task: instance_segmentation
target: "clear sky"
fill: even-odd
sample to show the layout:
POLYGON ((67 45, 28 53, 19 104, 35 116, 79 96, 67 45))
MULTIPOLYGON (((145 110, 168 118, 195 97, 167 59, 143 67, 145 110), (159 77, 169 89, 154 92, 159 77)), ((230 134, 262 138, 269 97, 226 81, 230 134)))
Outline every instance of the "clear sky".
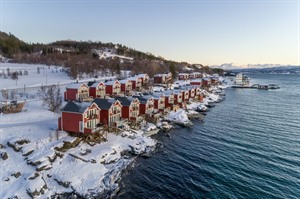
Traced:
POLYGON ((145 52, 149 52, 172 60, 209 65, 217 65, 225 63, 234 63, 238 65, 249 64, 281 64, 300 65, 299 60, 299 8, 300 0, 233 0, 229 1, 225 0, 133 0, 44 0, 0 0, 1 5, 0 16, 0 30, 6 32, 10 32, 26 42, 36 42, 47 43, 62 39, 85 40, 119 43, 145 52))

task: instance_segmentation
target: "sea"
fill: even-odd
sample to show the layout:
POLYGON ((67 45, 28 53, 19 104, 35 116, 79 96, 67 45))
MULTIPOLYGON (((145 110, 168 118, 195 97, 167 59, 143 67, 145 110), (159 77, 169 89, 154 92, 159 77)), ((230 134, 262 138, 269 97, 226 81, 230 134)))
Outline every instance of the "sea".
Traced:
POLYGON ((280 85, 280 90, 234 89, 229 87, 226 91, 226 99, 217 105, 208 112, 203 121, 194 121, 194 126, 190 128, 184 128, 177 126, 170 131, 170 137, 161 132, 154 136, 164 146, 149 158, 138 158, 134 169, 125 175, 121 181, 121 188, 116 198, 125 199, 151 198, 155 199, 178 198, 219 198, 300 198, 300 74, 247 74, 253 83, 267 84, 272 83, 280 85))

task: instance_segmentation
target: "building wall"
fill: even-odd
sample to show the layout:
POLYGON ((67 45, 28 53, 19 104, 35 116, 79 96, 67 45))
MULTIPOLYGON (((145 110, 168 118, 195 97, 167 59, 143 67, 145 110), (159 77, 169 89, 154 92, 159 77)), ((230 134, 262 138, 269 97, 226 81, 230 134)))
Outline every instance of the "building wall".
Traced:
POLYGON ((65 100, 74 101, 78 100, 77 99, 76 97, 78 96, 76 96, 78 92, 78 90, 76 89, 67 89, 65 95, 65 100))
POLYGON ((124 118, 128 119, 129 117, 129 106, 123 106, 122 109, 122 118, 124 118))
POLYGON ((106 94, 111 95, 112 95, 113 90, 113 86, 111 85, 106 85, 106 94))
POLYGON ((96 88, 94 87, 90 87, 89 89, 89 93, 91 97, 96 98, 96 88))
POLYGON ((101 117, 100 118, 100 123, 104 124, 108 124, 109 116, 109 111, 107 110, 101 109, 100 112, 101 117))
POLYGON ((62 122, 61 129, 62 130, 70 132, 74 132, 79 133, 79 123, 80 121, 83 122, 82 119, 83 118, 82 114, 71 113, 67 112, 62 112, 61 121, 62 122))

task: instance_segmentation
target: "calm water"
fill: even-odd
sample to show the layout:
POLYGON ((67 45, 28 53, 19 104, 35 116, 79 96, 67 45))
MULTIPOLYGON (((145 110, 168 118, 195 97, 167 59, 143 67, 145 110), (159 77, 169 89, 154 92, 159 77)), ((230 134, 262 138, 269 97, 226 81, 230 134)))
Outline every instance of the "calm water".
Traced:
POLYGON ((123 179, 122 183, 125 187, 121 191, 117 198, 221 198, 300 198, 300 75, 255 75, 248 74, 252 79, 252 83, 275 83, 280 85, 282 89, 269 91, 244 89, 227 89, 226 100, 219 104, 208 113, 203 123, 197 123, 192 129, 182 128, 173 129, 171 133, 172 139, 161 134, 154 137, 164 143, 164 148, 149 159, 138 159, 136 168, 123 179))

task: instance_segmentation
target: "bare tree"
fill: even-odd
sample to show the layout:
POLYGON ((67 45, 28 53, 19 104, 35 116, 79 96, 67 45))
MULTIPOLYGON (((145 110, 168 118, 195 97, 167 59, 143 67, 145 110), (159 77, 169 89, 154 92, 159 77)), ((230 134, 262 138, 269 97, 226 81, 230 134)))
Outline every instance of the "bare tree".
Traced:
POLYGON ((61 92, 59 86, 53 85, 52 85, 47 88, 43 87, 41 90, 41 94, 43 102, 43 106, 44 105, 48 107, 50 111, 58 113, 60 111, 62 104, 62 97, 61 92))

